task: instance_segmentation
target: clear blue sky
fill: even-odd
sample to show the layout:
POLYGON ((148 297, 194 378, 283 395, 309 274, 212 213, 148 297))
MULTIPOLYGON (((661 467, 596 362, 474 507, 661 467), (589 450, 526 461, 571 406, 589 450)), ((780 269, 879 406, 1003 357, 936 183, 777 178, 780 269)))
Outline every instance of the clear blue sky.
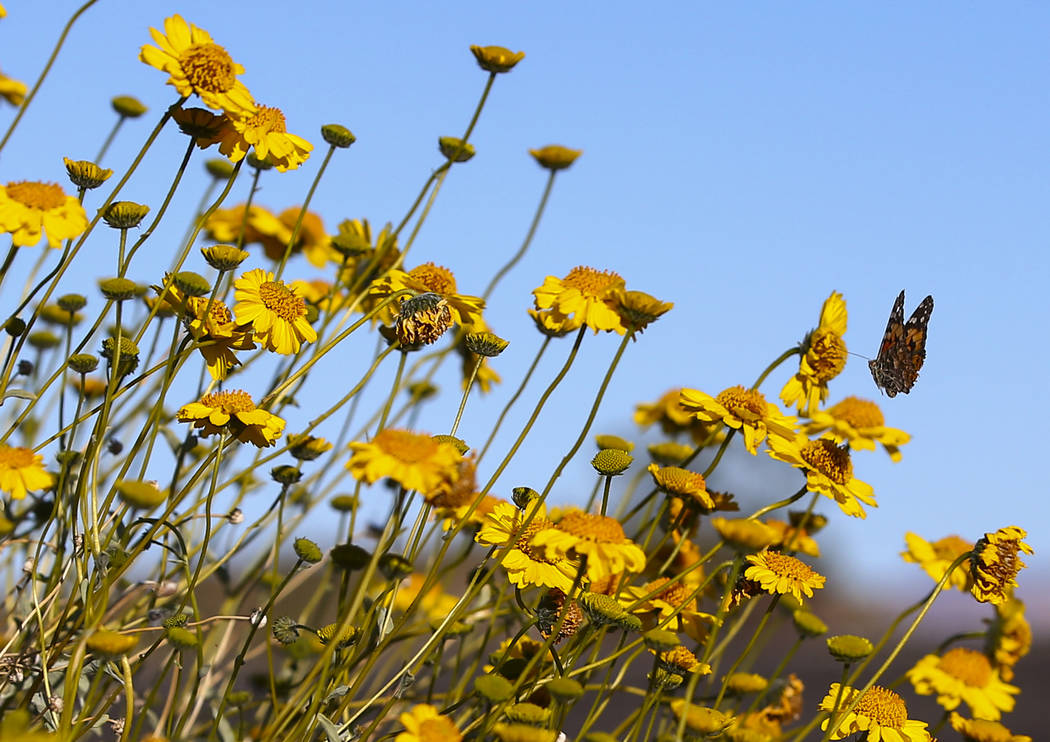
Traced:
MULTIPOLYGON (((110 124, 108 99, 133 93, 152 107, 148 117, 128 125, 105 164, 122 168, 173 93, 163 74, 136 61, 137 50, 174 11, 209 31, 247 70, 244 80, 258 101, 283 108, 292 131, 320 144, 319 125, 339 121, 353 130, 360 141, 336 158, 313 203, 330 228, 345 217, 366 217, 376 225, 400 219, 438 157, 436 137, 461 134, 485 79, 468 52, 469 44, 498 44, 528 53, 516 70, 499 79, 474 137, 479 156, 452 173, 408 263, 432 260, 455 270, 462 293, 479 293, 523 237, 546 177, 525 151, 554 141, 586 152, 560 179, 531 251, 505 283, 486 314, 496 331, 513 342, 495 367, 512 383, 468 411, 462 434, 472 442, 481 436, 540 344, 524 311, 542 278, 582 264, 619 271, 629 284, 677 305, 631 347, 594 429, 641 439, 629 421, 634 402, 654 399, 670 386, 696 386, 710 392, 752 380, 763 367, 815 324, 821 303, 832 289, 844 292, 849 310, 848 344, 856 353, 874 354, 894 296, 907 288, 909 310, 929 292, 936 298, 925 367, 912 395, 880 399, 863 360, 854 358, 832 387, 833 401, 852 393, 881 401, 888 423, 914 435, 896 466, 881 453, 855 456, 856 475, 874 485, 880 505, 864 522, 836 516, 824 543, 866 582, 911 580, 918 570, 897 560, 907 528, 932 539, 955 532, 970 538, 1011 523, 1027 528, 1036 551, 1020 589, 1037 621, 1050 615, 1050 602, 1036 593, 1049 582, 1045 470, 1048 353, 1048 105, 1050 6, 1036 3, 681 3, 643 8, 636 3, 532 3, 136 2, 102 0, 79 21, 44 90, 0 162, 0 180, 64 179, 61 157, 91 158, 110 124)), ((583 359, 541 422, 544 428, 496 489, 504 492, 554 465, 573 439, 617 339, 604 336, 585 341, 583 359)), ((5 73, 31 82, 74 3, 6 1, 9 16, 0 23, 0 65, 5 73)), ((181 135, 168 130, 148 169, 121 196, 156 204, 183 148, 181 135)), ((299 204, 320 161, 314 157, 300 172, 267 176, 258 202, 276 209, 299 204)), ((589 448, 562 478, 553 500, 577 499, 590 489, 589 448)), ((172 218, 172 243, 195 203, 204 180, 197 158, 172 218)), ((432 408, 420 426, 444 433, 455 410, 452 398, 432 408)), ((139 280, 158 280, 145 258, 131 272, 139 280)), ((544 384, 568 350, 565 345, 543 367, 544 384)), ((786 376, 782 372, 765 388, 774 398, 786 376)), ((314 275, 302 262, 289 275, 314 275)))

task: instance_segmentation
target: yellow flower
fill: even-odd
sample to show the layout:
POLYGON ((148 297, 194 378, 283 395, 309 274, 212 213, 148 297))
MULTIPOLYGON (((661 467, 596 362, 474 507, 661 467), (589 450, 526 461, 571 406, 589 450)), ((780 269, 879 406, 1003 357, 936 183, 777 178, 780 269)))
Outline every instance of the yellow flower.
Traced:
MULTIPOLYGON (((973 550, 973 544, 956 535, 950 535, 931 543, 914 533, 908 531, 905 536, 908 550, 900 554, 905 562, 919 564, 929 577, 938 582, 952 562, 963 554, 973 550)), ((963 562, 952 574, 947 585, 964 592, 970 589, 972 582, 969 562, 963 562)))
POLYGON ((176 417, 181 422, 190 422, 201 437, 206 437, 228 430, 237 440, 263 447, 274 445, 283 432, 285 421, 265 410, 257 408, 248 393, 240 390, 225 390, 220 392, 205 394, 197 402, 189 403, 178 410, 176 417))
POLYGON ((471 45, 470 50, 481 68, 494 74, 507 72, 525 57, 525 52, 512 52, 503 46, 485 46, 471 45))
MULTIPOLYGON (((833 683, 828 693, 821 702, 819 708, 824 711, 835 711, 836 728, 829 737, 834 740, 841 739, 854 734, 868 742, 931 742, 932 738, 924 722, 908 719, 907 707, 903 699, 895 692, 877 685, 864 692, 856 706, 848 714, 841 713, 853 704, 860 691, 845 685, 836 710, 835 702, 840 690, 839 683, 833 683)), ((831 720, 826 718, 820 728, 826 731, 831 720)))
POLYGON ((714 397, 695 389, 682 389, 679 401, 681 406, 703 422, 721 422, 733 429, 738 429, 743 432, 746 449, 753 455, 757 454, 757 446, 769 435, 790 438, 795 436, 795 418, 782 415, 776 405, 768 402, 759 391, 738 385, 724 390, 714 397))
POLYGON ((957 713, 952 711, 950 718, 950 722, 953 729, 961 734, 966 742, 1032 742, 1032 737, 1025 735, 1015 735, 1006 727, 999 722, 982 719, 975 719, 967 720, 957 713))
POLYGON ((440 714, 437 708, 428 704, 416 704, 410 711, 400 714, 399 721, 405 727, 405 731, 397 735, 394 742, 436 742, 443 741, 460 742, 463 738, 461 733, 450 718, 440 714))
POLYGON ((1021 540, 1028 535, 1022 528, 1011 526, 986 535, 976 543, 971 561, 971 573, 974 581, 970 591, 978 601, 1000 604, 1007 600, 1010 589, 1017 586, 1016 577, 1022 567, 1026 566, 1019 556, 1021 552, 1028 554, 1034 553, 1031 547, 1021 540))
POLYGON ((589 580, 600 580, 621 572, 640 572, 645 568, 646 557, 642 549, 627 538, 619 521, 611 517, 587 513, 577 509, 568 509, 552 528, 537 533, 532 544, 547 549, 548 558, 586 559, 586 573, 589 580))
POLYGON ((791 594, 801 603, 803 594, 807 597, 812 597, 814 589, 822 589, 827 578, 812 570, 809 566, 794 557, 775 551, 766 550, 755 554, 749 554, 745 558, 752 566, 747 567, 744 573, 744 578, 760 584, 763 590, 773 595, 791 594))
POLYGON ((770 454, 773 458, 786 462, 805 471, 808 491, 821 493, 836 501, 844 513, 853 517, 865 518, 866 514, 861 503, 877 508, 873 488, 868 484, 854 478, 849 451, 836 445, 828 438, 809 440, 803 436, 791 439, 774 436, 769 438, 770 454))
POLYGON ((460 505, 450 506, 435 506, 435 516, 444 519, 442 526, 444 530, 449 531, 466 518, 468 525, 477 529, 484 525, 488 516, 498 504, 508 502, 502 498, 490 495, 485 495, 479 504, 471 513, 467 515, 473 500, 460 505))
POLYGON ((559 589, 566 593, 570 591, 578 570, 578 564, 562 554, 549 555, 545 548, 534 542, 537 535, 554 529, 542 503, 533 500, 523 512, 511 503, 498 503, 487 516, 474 540, 484 545, 501 547, 496 558, 503 556, 502 567, 507 570, 509 582, 521 588, 532 585, 559 589), (532 520, 522 529, 522 525, 530 515, 532 520))
POLYGON ((828 391, 827 383, 841 373, 845 366, 847 358, 847 349, 842 337, 846 331, 847 325, 846 305, 841 293, 833 292, 822 306, 818 327, 810 332, 803 342, 799 370, 785 385, 780 396, 785 405, 796 406, 800 413, 811 415, 819 403, 827 399, 828 391))
POLYGON ((45 235, 49 247, 58 248, 63 240, 77 237, 87 229, 88 221, 83 208, 75 196, 67 196, 60 185, 35 181, 20 181, 0 185, 0 232, 11 234, 13 246, 35 246, 45 235))
POLYGON ((219 151, 233 162, 239 162, 254 146, 254 155, 261 161, 271 164, 280 172, 298 168, 308 157, 314 146, 301 137, 287 132, 285 116, 279 108, 261 105, 238 114, 226 112, 226 122, 215 138, 219 145, 219 151))
POLYGON ((614 302, 616 290, 624 288, 625 281, 613 271, 600 271, 586 266, 576 266, 563 280, 553 276, 547 276, 542 286, 532 291, 535 297, 535 311, 529 310, 534 317, 542 317, 547 328, 570 331, 585 325, 593 330, 596 335, 599 331, 616 332, 622 336, 627 331, 614 302))
POLYGON ((254 335, 267 349, 282 354, 293 354, 299 352, 302 342, 316 342, 316 333, 307 320, 305 301, 283 282, 275 279, 272 272, 255 269, 244 274, 234 282, 236 303, 234 307, 237 322, 241 324, 251 324, 254 335))
POLYGON ((820 551, 818 543, 809 535, 805 529, 800 530, 788 523, 774 518, 767 518, 764 522, 766 526, 772 528, 777 534, 777 538, 771 545, 785 551, 797 551, 813 557, 820 557, 820 551))
POLYGON ((0 443, 0 490, 11 495, 13 499, 24 499, 28 491, 46 489, 54 483, 54 477, 44 469, 42 455, 36 454, 29 448, 8 446, 0 443))
POLYGON ((812 420, 802 425, 801 430, 809 436, 829 431, 829 437, 838 442, 849 442, 851 449, 862 450, 874 450, 876 442, 880 443, 894 462, 900 461, 901 457, 899 446, 910 442, 910 436, 905 431, 885 426, 882 412, 874 402, 850 396, 826 410, 814 410, 811 414, 812 420))
POLYGON ((255 348, 251 331, 247 331, 233 321, 232 313, 221 299, 212 299, 209 305, 208 297, 186 297, 174 286, 170 286, 161 297, 169 307, 178 312, 190 333, 197 342, 197 348, 204 358, 210 375, 215 380, 225 379, 230 369, 240 363, 233 350, 250 350, 255 348), (186 309, 180 311, 183 301, 186 309))
MULTIPOLYGON (((456 597, 445 592, 439 582, 435 583, 419 600, 418 607, 426 616, 428 620, 442 620, 450 614, 452 609, 458 601, 456 597)), ((426 576, 420 573, 413 573, 401 583, 396 592, 393 601, 393 608, 402 611, 406 611, 417 597, 424 586, 426 576)))
POLYGON ((243 66, 234 62, 226 50, 214 42, 208 32, 188 23, 178 14, 164 21, 164 33, 152 28, 149 32, 159 48, 144 44, 138 58, 145 63, 169 74, 168 84, 172 84, 180 95, 187 96, 196 93, 208 107, 233 112, 252 111, 255 105, 250 92, 236 77, 244 72, 243 66))
POLYGON ((245 204, 228 209, 218 209, 209 218, 205 225, 205 230, 209 239, 223 243, 247 245, 254 244, 262 245, 267 256, 273 260, 279 260, 283 254, 291 236, 290 232, 277 216, 265 207, 253 203, 245 217, 245 204))
POLYGON ((445 483, 458 477, 459 467, 462 458, 459 452, 451 443, 440 441, 429 435, 398 429, 384 429, 378 433, 371 442, 353 442, 348 445, 353 454, 345 466, 357 480, 371 484, 382 478, 391 478, 407 490, 416 490, 427 496, 445 483))
POLYGON ((0 97, 16 107, 21 106, 24 101, 27 91, 27 86, 23 83, 0 72, 0 97))
POLYGON ((623 596, 636 604, 627 608, 647 621, 642 622, 647 630, 654 628, 659 624, 668 630, 685 633, 696 642, 703 642, 707 635, 709 626, 717 619, 710 614, 699 611, 698 589, 703 582, 701 570, 694 570, 675 582, 666 577, 659 577, 641 586, 629 586, 624 589, 623 596))
POLYGON ((566 169, 571 166, 583 151, 571 149, 560 145, 553 144, 536 149, 530 149, 529 153, 540 166, 551 171, 556 171, 566 169))
MULTIPOLYGON (((458 294, 455 277, 447 268, 431 263, 425 263, 407 272, 397 269, 392 270, 384 277, 375 281, 369 286, 363 306, 367 312, 392 294, 405 289, 409 289, 419 294, 430 293, 437 295, 446 301, 453 321, 456 325, 466 328, 484 328, 481 313, 486 303, 479 297, 458 294)), ((385 305, 375 317, 386 325, 392 324, 397 315, 397 302, 385 305)))
POLYGON ((705 481, 702 475, 679 467, 671 466, 661 467, 652 462, 647 469, 658 489, 672 496, 680 498, 705 514, 716 510, 716 504, 712 496, 708 493, 705 481))
POLYGON ((1019 688, 1002 681, 999 674, 985 654, 968 648, 956 647, 941 655, 931 654, 921 659, 906 675, 919 695, 937 694, 937 703, 949 711, 956 709, 961 702, 966 702, 974 717, 998 721, 1002 712, 1012 711, 1015 703, 1014 695, 1020 692, 1019 688))
POLYGON ((995 660, 1002 678, 1008 682, 1013 678, 1014 672, 1013 667, 1020 659, 1028 654, 1032 645, 1032 629, 1025 616, 1025 607, 1023 602, 1014 597, 996 606, 996 616, 988 631, 987 651, 995 660))

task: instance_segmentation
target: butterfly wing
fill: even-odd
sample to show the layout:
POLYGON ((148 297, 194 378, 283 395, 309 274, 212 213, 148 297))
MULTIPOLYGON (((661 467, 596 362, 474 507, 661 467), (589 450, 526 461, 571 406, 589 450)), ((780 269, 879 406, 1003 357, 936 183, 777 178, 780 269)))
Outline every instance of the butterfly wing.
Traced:
POLYGON ((919 305, 909 318, 904 328, 902 353, 899 364, 902 387, 901 391, 908 393, 916 381, 926 356, 925 348, 928 324, 932 313, 934 303, 932 296, 927 296, 919 305))
POLYGON ((904 328, 904 310, 905 292, 903 289, 894 302, 880 346, 875 358, 869 361, 869 367, 876 385, 890 397, 894 397, 900 390, 895 382, 893 358, 896 349, 900 347, 904 328))
POLYGON ((916 381, 925 358, 925 345, 928 325, 933 307, 933 296, 927 296, 920 304, 905 323, 903 309, 905 294, 903 290, 896 298, 877 357, 868 363, 876 384, 891 398, 898 393, 909 393, 916 381))

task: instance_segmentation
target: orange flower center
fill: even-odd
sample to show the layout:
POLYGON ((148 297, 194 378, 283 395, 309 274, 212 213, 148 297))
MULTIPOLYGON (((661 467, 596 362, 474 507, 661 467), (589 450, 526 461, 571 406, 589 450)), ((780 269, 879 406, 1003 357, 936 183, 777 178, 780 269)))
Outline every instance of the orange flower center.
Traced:
POLYGON ((677 669, 688 672, 695 668, 699 663, 694 654, 683 646, 678 646, 660 654, 660 659, 665 665, 669 665, 677 669))
POLYGON ((814 469, 835 483, 841 485, 845 485, 853 478, 852 465, 848 450, 837 446, 830 439, 816 439, 808 442, 801 447, 800 454, 802 459, 814 469))
POLYGON ((971 551, 974 545, 957 535, 951 535, 934 542, 932 545, 935 552, 939 558, 952 561, 962 554, 971 551))
POLYGON ((827 329, 817 329, 812 333, 807 358, 816 378, 819 383, 824 383, 837 376, 844 368, 847 358, 847 351, 845 343, 839 335, 827 329))
POLYGON ((456 294, 456 281, 451 271, 444 267, 431 263, 425 263, 412 269, 408 275, 425 286, 429 291, 442 295, 456 294))
POLYGON ((866 716, 880 726, 899 730, 903 728, 908 719, 907 707, 903 699, 897 694, 885 688, 876 685, 866 691, 855 708, 855 713, 866 716))
POLYGON ((305 300, 295 295, 283 282, 268 281, 261 284, 259 288, 260 299, 266 308, 282 319, 292 322, 306 314, 305 300))
POLYGON ((429 436, 403 430, 387 429, 377 434, 373 443, 386 454, 402 462, 412 464, 428 460, 438 451, 439 443, 429 436))
POLYGON ((193 45, 181 54, 178 61, 188 81, 195 90, 213 93, 225 93, 232 89, 236 82, 235 66, 233 60, 223 47, 213 43, 193 45))
POLYGON ((622 526, 617 520, 611 517, 575 511, 570 511, 558 522, 557 527, 561 530, 581 538, 600 543, 623 543, 626 539, 622 526))
POLYGON ((878 406, 873 402, 850 396, 831 407, 828 411, 832 416, 847 423, 854 428, 869 428, 880 427, 884 425, 884 417, 878 406))
POLYGON ((279 108, 262 105, 258 105, 258 109, 255 115, 246 120, 247 128, 261 130, 267 132, 286 133, 286 120, 284 114, 279 108))
POLYGON ((20 469, 33 466, 35 457, 31 449, 20 447, 10 447, 6 446, 0 446, 0 469, 4 468, 13 469, 20 469))
POLYGON ((56 184, 28 181, 7 183, 6 190, 9 197, 27 207, 46 211, 59 208, 66 202, 66 196, 61 187, 56 184))
POLYGON ((987 687, 993 676, 993 671, 990 661, 983 653, 963 647, 957 647, 945 653, 941 658, 938 664, 939 669, 971 687, 980 688, 987 687))
POLYGON ((602 298, 611 289, 624 285, 624 279, 613 271, 601 271, 585 266, 577 266, 571 270, 562 282, 566 286, 578 290, 583 297, 594 298, 602 298))
MULTIPOLYGON (((661 592, 657 594, 654 598, 662 600, 676 607, 682 606, 692 591, 690 590, 679 581, 669 585, 661 592)), ((669 578, 660 578, 646 585, 646 593, 661 585, 669 582, 669 578)))
MULTIPOLYGON (((208 311, 208 319, 211 324, 218 325, 223 325, 232 321, 233 317, 228 307, 220 300, 216 299, 211 301, 211 305, 208 311)), ((189 299, 191 310, 196 317, 201 318, 208 303, 207 298, 197 297, 193 297, 189 299)))
POLYGON ((256 407, 250 395, 242 390, 226 390, 220 392, 203 395, 200 400, 200 404, 214 409, 218 409, 227 414, 255 411, 256 407))
POLYGON ((515 548, 522 552, 532 561, 547 564, 553 564, 557 561, 547 558, 545 549, 541 548, 536 548, 532 543, 533 537, 542 530, 547 529, 552 527, 552 523, 548 520, 539 518, 534 518, 522 532, 515 544, 515 548))
POLYGON ((793 557, 774 551, 769 551, 761 556, 767 568, 779 577, 785 577, 807 583, 816 573, 805 563, 793 557))
POLYGON ((756 390, 746 389, 741 384, 724 390, 717 395, 716 401, 729 411, 738 415, 743 412, 760 417, 767 412, 767 403, 763 395, 756 390))

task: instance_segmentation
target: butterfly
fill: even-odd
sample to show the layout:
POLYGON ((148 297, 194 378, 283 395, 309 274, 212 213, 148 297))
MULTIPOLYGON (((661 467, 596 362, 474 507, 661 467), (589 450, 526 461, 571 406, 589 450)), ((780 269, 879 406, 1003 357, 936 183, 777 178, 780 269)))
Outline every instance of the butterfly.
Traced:
POLYGON ((894 302, 883 338, 876 357, 868 362, 875 384, 891 398, 900 392, 909 393, 916 381, 925 358, 925 348, 928 325, 934 305, 932 296, 928 296, 919 304, 905 324, 904 317, 905 292, 903 289, 894 302))

